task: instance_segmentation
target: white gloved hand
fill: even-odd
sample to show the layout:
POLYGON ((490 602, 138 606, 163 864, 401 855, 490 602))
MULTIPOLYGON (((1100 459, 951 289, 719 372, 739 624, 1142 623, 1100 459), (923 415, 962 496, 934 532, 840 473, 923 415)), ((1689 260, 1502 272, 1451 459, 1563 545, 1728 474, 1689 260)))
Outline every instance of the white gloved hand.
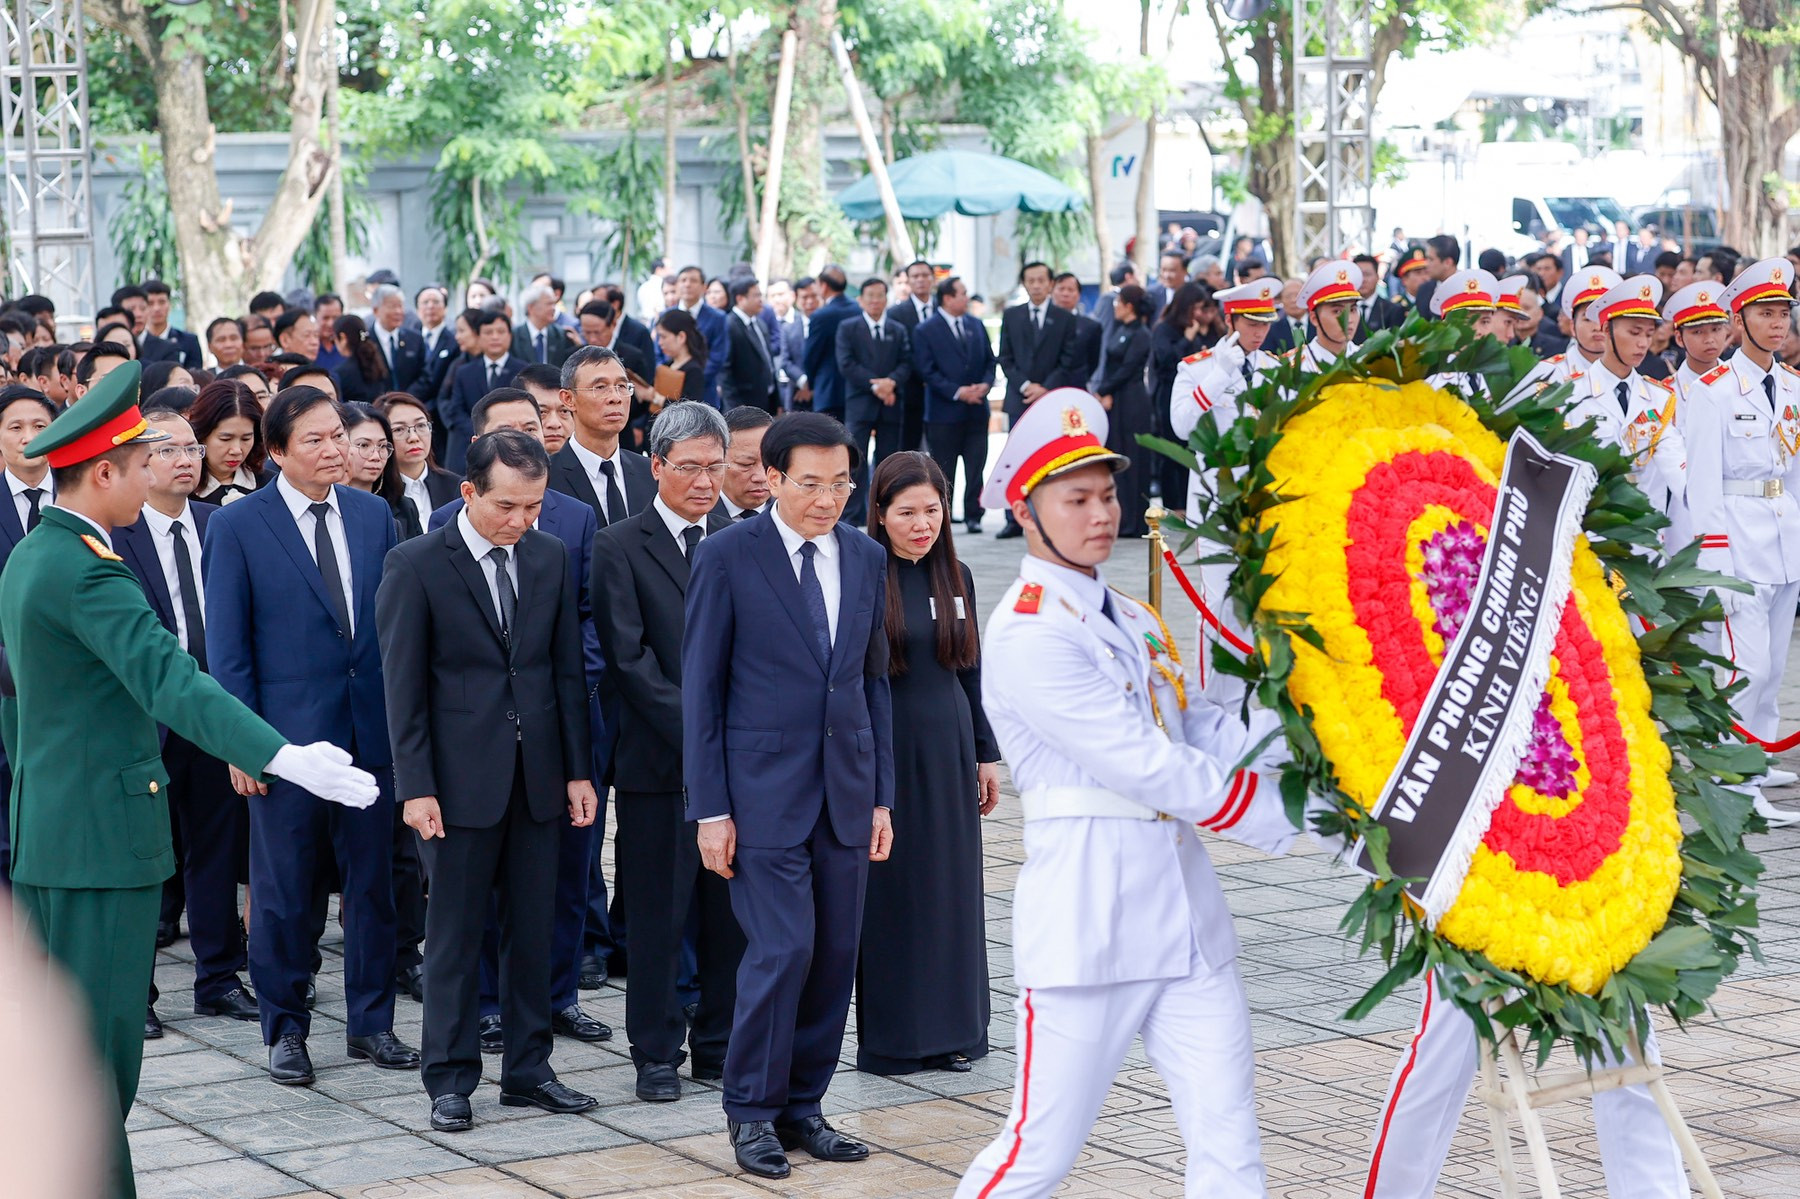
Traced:
POLYGON ((1215 345, 1212 352, 1212 359, 1225 369, 1234 374, 1240 373, 1246 360, 1246 355, 1239 341, 1238 334, 1234 331, 1215 345))
POLYGON ((1724 588, 1716 588, 1712 592, 1718 599, 1723 609, 1725 617, 1729 619, 1738 615, 1750 597, 1742 593, 1724 588))
POLYGON ((350 754, 329 742, 319 741, 305 746, 287 745, 277 752, 266 767, 266 772, 288 781, 325 800, 356 809, 368 808, 379 796, 378 784, 372 775, 353 766, 350 754))

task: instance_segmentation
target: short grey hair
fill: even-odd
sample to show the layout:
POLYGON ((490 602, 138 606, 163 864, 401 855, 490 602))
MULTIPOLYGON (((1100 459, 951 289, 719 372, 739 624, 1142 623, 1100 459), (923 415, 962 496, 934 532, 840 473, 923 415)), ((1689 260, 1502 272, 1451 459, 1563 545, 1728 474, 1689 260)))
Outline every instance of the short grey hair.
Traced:
POLYGON ((527 309, 541 300, 554 300, 556 293, 546 284, 534 284, 527 287, 520 295, 520 308, 527 309))
POLYGON ((653 421, 649 439, 651 456, 666 461, 676 443, 697 439, 716 439, 722 453, 729 442, 729 430, 723 416, 708 404, 698 401, 672 403, 653 421))
POLYGON ((1202 274, 1222 264, 1219 256, 1209 254, 1196 257, 1190 265, 1190 271, 1194 274, 1202 274))
POLYGON ((589 346, 582 346, 570 354, 561 367, 560 385, 563 389, 573 391, 579 371, 584 367, 593 364, 609 362, 619 362, 623 370, 623 364, 617 353, 607 347, 589 346))
POLYGON ((384 284, 377 287, 371 298, 371 309, 377 309, 390 299, 398 298, 404 303, 404 294, 399 287, 389 284, 384 284))
POLYGON ((481 303, 480 310, 486 312, 504 313, 509 305, 504 295, 495 293, 481 303))

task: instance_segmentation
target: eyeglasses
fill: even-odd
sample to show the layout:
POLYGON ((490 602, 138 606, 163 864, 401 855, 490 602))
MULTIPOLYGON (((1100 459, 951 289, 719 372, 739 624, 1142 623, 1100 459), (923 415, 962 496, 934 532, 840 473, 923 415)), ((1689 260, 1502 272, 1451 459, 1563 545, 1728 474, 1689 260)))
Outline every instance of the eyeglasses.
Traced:
POLYGON ((161 446, 153 451, 155 457, 165 463, 173 463, 182 459, 197 461, 203 459, 205 455, 205 447, 198 444, 182 446, 161 446))
POLYGON ((841 481, 829 483, 815 482, 799 482, 789 478, 786 482, 809 498, 815 498, 827 492, 835 498, 846 498, 856 489, 856 483, 849 481, 841 481))
POLYGON ((670 463, 664 460, 665 467, 685 479, 690 479, 703 471, 716 481, 723 478, 728 468, 726 463, 700 464, 680 464, 670 463))
POLYGON ((406 424, 393 424, 393 431, 396 437, 403 439, 428 437, 432 431, 433 426, 430 420, 425 419, 406 424))
POLYGON ((394 451, 392 444, 384 441, 380 442, 359 440, 352 443, 352 449, 357 453, 365 456, 370 455, 386 458, 394 451))
POLYGON ((621 381, 613 383, 601 383, 570 389, 576 393, 591 392, 603 395, 630 396, 633 391, 633 385, 628 381, 621 381))

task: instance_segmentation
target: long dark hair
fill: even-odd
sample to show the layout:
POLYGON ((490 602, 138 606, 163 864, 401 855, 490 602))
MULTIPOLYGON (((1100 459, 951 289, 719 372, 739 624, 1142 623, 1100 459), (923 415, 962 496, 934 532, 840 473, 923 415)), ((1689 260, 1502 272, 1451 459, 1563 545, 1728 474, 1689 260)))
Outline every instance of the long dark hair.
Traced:
POLYGON ((348 350, 347 357, 355 361, 364 379, 371 383, 387 380, 389 372, 383 354, 369 335, 367 327, 360 317, 352 315, 338 317, 333 326, 334 335, 344 337, 348 350))
MULTIPOLYGON (((869 534, 894 556, 882 516, 901 493, 918 485, 929 485, 937 492, 945 515, 940 535, 917 565, 927 571, 937 615, 936 659, 947 669, 963 670, 973 666, 980 655, 972 597, 953 547, 950 487, 942 470, 926 453, 905 450, 888 456, 875 468, 869 515, 869 534), (964 618, 956 618, 959 605, 964 618)), ((904 604, 898 570, 888 569, 884 622, 889 642, 889 675, 906 673, 904 604)))
POLYGON ((222 378, 210 383, 200 390, 187 415, 198 441, 203 443, 225 419, 240 416, 249 419, 255 432, 252 450, 241 465, 252 477, 258 475, 264 465, 266 450, 262 427, 264 407, 250 387, 235 378, 222 378))
MULTIPOLYGON (((346 436, 358 425, 372 422, 377 424, 384 438, 391 447, 394 443, 391 424, 385 412, 368 403, 349 402, 343 404, 346 436)), ((404 490, 394 451, 390 452, 373 488, 373 493, 383 498, 398 515, 404 496, 404 490)))
POLYGON ((690 357, 704 364, 708 357, 708 345, 706 337, 702 334, 694 317, 684 309, 674 308, 666 311, 658 317, 656 323, 672 334, 685 337, 690 357))
POLYGON ((1194 320, 1194 308, 1210 299, 1211 291, 1202 283, 1190 281, 1181 285, 1173 294, 1164 310, 1160 323, 1170 324, 1182 332, 1194 320))

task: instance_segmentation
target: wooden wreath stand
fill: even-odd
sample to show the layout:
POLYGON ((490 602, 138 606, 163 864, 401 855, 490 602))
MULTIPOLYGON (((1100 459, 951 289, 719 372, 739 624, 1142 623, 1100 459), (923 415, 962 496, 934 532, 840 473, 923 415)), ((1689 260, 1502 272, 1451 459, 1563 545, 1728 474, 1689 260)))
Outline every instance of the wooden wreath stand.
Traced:
POLYGON ((1633 1065, 1600 1066, 1590 1071, 1572 1071, 1538 1079, 1526 1068, 1514 1030, 1493 1025, 1501 1035, 1491 1051, 1480 1052, 1481 1095, 1485 1103, 1503 1199, 1517 1199, 1521 1195, 1510 1135, 1510 1123, 1517 1120, 1542 1199, 1560 1199, 1561 1194, 1538 1109, 1611 1090, 1641 1084, 1648 1088, 1679 1147, 1694 1185, 1706 1199, 1724 1199, 1698 1144, 1667 1087, 1662 1064, 1647 1062, 1635 1034, 1626 1042, 1633 1065))

